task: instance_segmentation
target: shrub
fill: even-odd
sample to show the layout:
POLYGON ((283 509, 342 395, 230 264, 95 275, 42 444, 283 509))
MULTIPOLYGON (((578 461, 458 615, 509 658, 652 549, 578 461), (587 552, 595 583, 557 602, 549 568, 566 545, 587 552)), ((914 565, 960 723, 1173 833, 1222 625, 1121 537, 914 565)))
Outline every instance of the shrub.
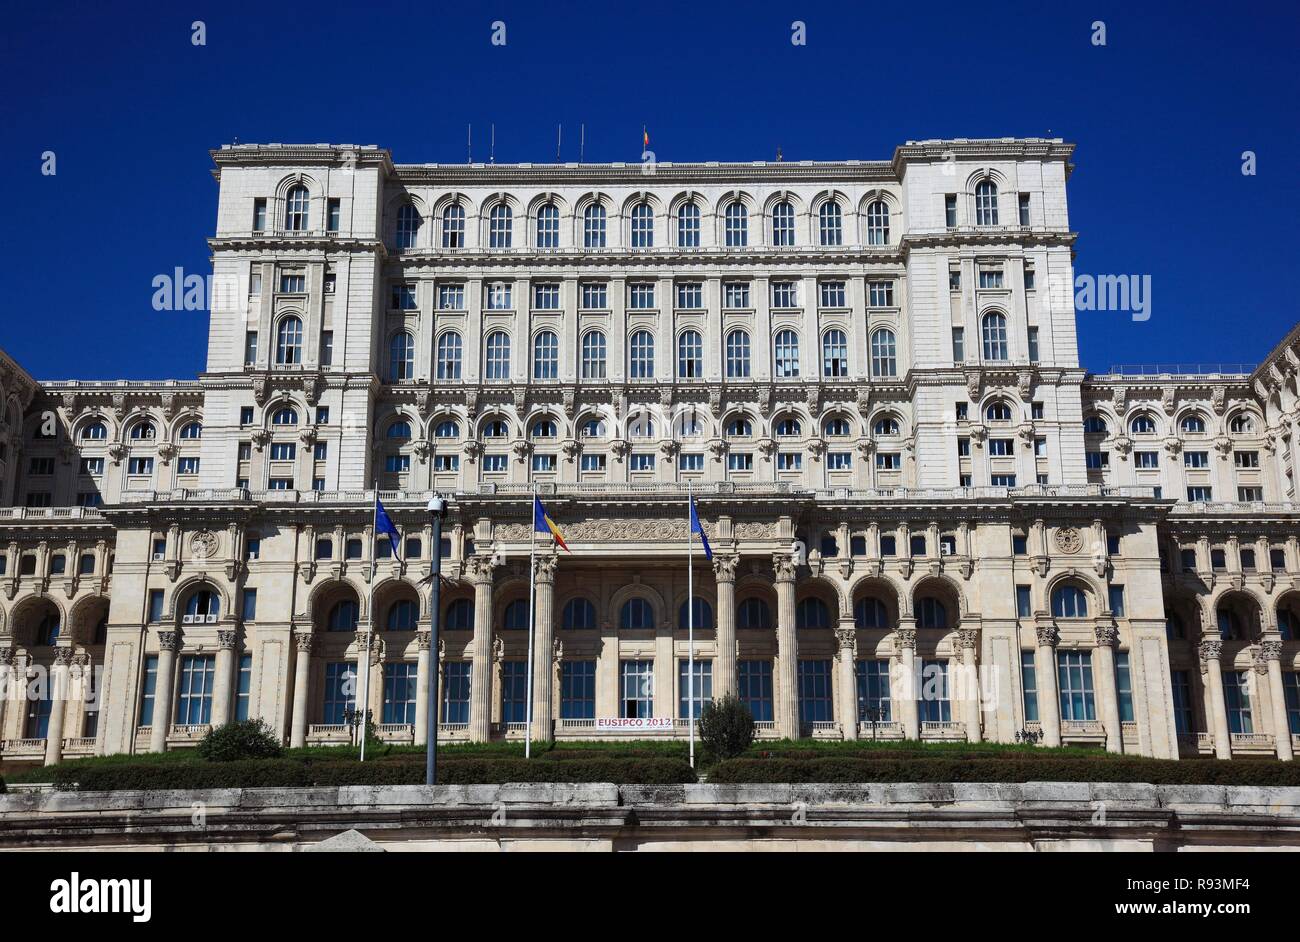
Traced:
POLYGON ((200 758, 213 762, 228 762, 242 760, 278 758, 282 752, 281 743, 269 726, 261 718, 228 723, 211 729, 197 746, 196 752, 200 758))
POLYGON ((752 744, 754 736, 754 721, 750 709, 734 695, 729 694, 721 698, 706 703, 699 719, 699 729, 702 742, 712 755, 722 759, 729 759, 743 754, 752 744))
POLYGON ((4 779, 0 777, 0 794, 6 793, 6 785, 4 779))

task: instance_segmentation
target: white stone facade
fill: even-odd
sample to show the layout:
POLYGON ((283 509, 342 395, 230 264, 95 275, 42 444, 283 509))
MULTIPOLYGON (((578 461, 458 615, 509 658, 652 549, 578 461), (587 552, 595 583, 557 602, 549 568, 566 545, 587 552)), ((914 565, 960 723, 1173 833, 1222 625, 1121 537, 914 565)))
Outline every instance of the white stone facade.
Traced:
POLYGON ((345 741, 358 653, 371 647, 370 707, 386 738, 419 741, 436 668, 447 738, 522 737, 531 491, 537 487, 573 552, 545 545, 537 576, 534 737, 593 736, 594 717, 684 715, 686 491, 696 494, 716 559, 697 558, 695 655, 711 695, 738 691, 754 707, 763 736, 956 738, 1081 743, 1154 756, 1292 754, 1300 728, 1300 563, 1293 478, 1300 334, 1293 331, 1258 370, 1088 375, 1078 366, 1066 193, 1072 147, 1056 139, 909 142, 889 161, 661 165, 397 165, 374 147, 241 145, 213 152, 219 186, 208 368, 195 382, 35 382, 7 358, 0 365, 7 428, 0 470, 0 671, 8 689, 0 719, 4 760, 181 747, 231 717, 262 716, 293 745, 345 741), (432 532, 423 507, 431 490, 453 496, 444 543, 441 642, 431 645, 432 532), (375 485, 407 538, 402 559, 371 560, 371 490, 375 485), (92 694, 65 679, 102 668, 92 694))

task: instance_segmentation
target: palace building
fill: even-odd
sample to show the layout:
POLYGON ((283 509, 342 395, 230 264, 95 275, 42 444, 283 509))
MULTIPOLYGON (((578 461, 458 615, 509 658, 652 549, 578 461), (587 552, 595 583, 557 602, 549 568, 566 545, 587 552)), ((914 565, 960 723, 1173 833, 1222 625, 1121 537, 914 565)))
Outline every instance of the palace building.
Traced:
POLYGON ((443 740, 525 737, 532 497, 536 488, 572 552, 542 541, 536 565, 533 738, 591 738, 602 718, 668 719, 656 736, 688 735, 688 606, 693 607, 696 692, 704 699, 734 692, 750 706, 762 737, 1031 740, 1152 756, 1291 757, 1300 743, 1300 435, 1300 326, 1257 366, 1121 367, 1093 376, 1078 364, 1067 190, 1073 147, 1057 139, 911 141, 880 161, 657 164, 400 165, 377 146, 235 145, 212 152, 218 189, 207 368, 195 380, 38 382, 0 356, 0 761, 181 749, 232 718, 262 717, 293 746, 346 742, 356 733, 359 662, 370 652, 369 703, 381 738, 421 743, 435 680, 443 740), (694 598, 687 598, 687 487, 712 544, 713 561, 695 551, 694 598), (403 533, 400 554, 372 538, 374 488, 403 533), (451 499, 440 546, 424 506, 434 491, 451 499), (429 595, 435 553, 444 576, 436 644, 429 595))

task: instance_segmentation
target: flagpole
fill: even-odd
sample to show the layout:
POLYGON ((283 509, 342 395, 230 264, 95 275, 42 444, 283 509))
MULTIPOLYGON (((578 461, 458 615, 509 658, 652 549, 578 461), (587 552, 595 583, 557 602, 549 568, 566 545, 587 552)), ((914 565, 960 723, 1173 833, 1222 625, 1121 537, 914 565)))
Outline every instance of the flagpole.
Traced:
POLYGON ((534 624, 535 618, 535 578, 536 538, 537 534, 536 521, 537 493, 536 482, 534 482, 533 494, 534 500, 529 512, 534 516, 531 528, 532 538, 530 557, 528 650, 526 668, 527 686, 525 747, 525 758, 531 758, 531 732, 533 701, 534 624))
POLYGON ((693 567, 693 531, 692 524, 693 502, 691 494, 691 485, 688 480, 688 596, 687 600, 688 622, 688 697, 689 759, 691 767, 695 766, 695 685, 693 652, 694 648, 693 633, 694 624, 693 567))
POLYGON ((360 706, 360 719, 361 739, 359 761, 364 762, 368 720, 370 675, 371 666, 370 655, 371 643, 375 627, 374 608, 374 585, 377 572, 377 523, 379 482, 376 477, 372 504, 372 552, 368 590, 367 614, 369 621, 369 629, 366 634, 364 653, 364 668, 362 680, 362 702, 360 706))

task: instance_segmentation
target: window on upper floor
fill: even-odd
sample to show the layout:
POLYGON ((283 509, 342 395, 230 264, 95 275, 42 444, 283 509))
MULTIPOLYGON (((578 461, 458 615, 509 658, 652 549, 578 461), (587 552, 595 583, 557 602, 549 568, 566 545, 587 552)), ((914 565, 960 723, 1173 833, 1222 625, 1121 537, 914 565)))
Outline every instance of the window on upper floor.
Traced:
POLYGON ((771 214, 773 231, 772 236, 773 245, 779 247, 789 247, 795 245, 795 213, 793 205, 787 201, 781 201, 774 206, 771 214))
POLYGON ((277 328, 276 345, 276 364, 281 365, 296 365, 302 363, 302 321, 296 316, 288 316, 281 319, 277 328))
POLYGON ((654 216, 653 207, 647 202, 642 201, 634 206, 631 215, 631 248, 652 248, 654 243, 654 216))
POLYGON ((686 330, 681 333, 678 339, 678 379, 692 379, 701 378, 703 374, 702 362, 703 352, 702 334, 695 330, 686 330))
POLYGON ((442 234, 441 239, 443 248, 463 248, 465 244, 465 209, 460 203, 451 203, 443 210, 442 219, 442 234))
POLYGON ((822 343, 823 349, 823 377, 840 378, 848 375, 847 339, 845 332, 839 329, 831 329, 824 334, 822 343))
POLYGON ((886 245, 890 242, 889 219, 889 210, 887 204, 882 200, 875 200, 868 205, 867 212, 867 245, 886 245))
POLYGON ((396 248, 401 249, 415 248, 418 238, 418 234, 422 224, 422 219, 418 208, 413 204, 408 202, 403 204, 399 209, 396 222, 396 248))
POLYGON ((607 243, 607 214, 605 209, 601 204, 593 203, 584 210, 583 220, 584 248, 605 248, 607 243))
POLYGON ((797 333, 790 329, 782 329, 776 335, 774 341, 774 375, 778 378, 793 378, 800 376, 799 357, 799 341, 797 333))
POLYGON ((894 332, 886 327, 873 332, 871 336, 872 370, 872 376, 879 378, 891 378, 896 376, 898 371, 896 349, 896 342, 894 332))
POLYGON ((983 180, 976 185, 975 191, 976 213, 976 224, 980 226, 994 226, 999 224, 998 207, 998 188, 992 180, 983 180))
POLYGON ((510 337, 503 331, 497 330, 488 335, 485 350, 485 379, 492 380, 504 380, 509 379, 510 369, 510 337))
POLYGON ((737 200, 728 204, 724 212, 725 224, 725 243, 727 247, 747 247, 748 227, 748 217, 747 210, 743 203, 737 200))
POLYGON ((648 330, 637 330, 631 336, 629 344, 629 377, 635 379, 648 379, 654 377, 654 337, 648 330))
POLYGON ((607 344, 604 332, 597 330, 590 330, 582 336, 582 378, 589 380, 602 380, 606 378, 607 366, 607 344))
POLYGON ((553 331, 543 330, 537 334, 534 340, 533 378, 539 380, 554 380, 558 378, 558 356, 559 344, 558 337, 553 331))
POLYGON ((436 375, 439 380, 459 380, 461 376, 463 346, 461 336, 457 331, 446 331, 438 338, 437 347, 437 360, 436 375))
POLYGON ((1181 429, 1186 434, 1204 434, 1206 429, 1205 421, 1203 417, 1198 414, 1190 414, 1183 419, 1181 423, 1181 429))
POLYGON ((839 246, 843 244, 843 227, 842 210, 838 203, 831 201, 826 201, 819 209, 819 244, 823 246, 839 246))
POLYGON ((284 229, 292 231, 306 231, 309 227, 309 193, 306 187, 299 184, 290 188, 286 195, 285 206, 285 222, 284 229))
POLYGON ((998 312, 992 312, 985 315, 982 322, 983 355, 985 360, 994 361, 1004 361, 1008 359, 1008 349, 1006 316, 998 312))
POLYGON ((560 213, 558 207, 552 203, 547 203, 538 208, 536 220, 536 247, 546 249, 559 247, 560 229, 560 213))
POLYGON ((513 225, 513 215, 511 207, 504 203, 499 203, 492 207, 489 213, 489 248, 496 249, 507 249, 512 247, 513 225))
POLYGON ((390 341, 389 369, 388 373, 389 381, 393 383, 411 381, 414 377, 414 360, 415 344, 414 339, 409 332, 401 331, 394 335, 390 341))
POLYGON ((693 201, 687 201, 680 208, 678 212, 678 247, 695 248, 700 246, 701 216, 699 206, 693 201))
POLYGON ((726 374, 728 378, 749 378, 751 366, 750 355, 750 338, 748 332, 742 329, 734 329, 727 334, 726 343, 726 374))

